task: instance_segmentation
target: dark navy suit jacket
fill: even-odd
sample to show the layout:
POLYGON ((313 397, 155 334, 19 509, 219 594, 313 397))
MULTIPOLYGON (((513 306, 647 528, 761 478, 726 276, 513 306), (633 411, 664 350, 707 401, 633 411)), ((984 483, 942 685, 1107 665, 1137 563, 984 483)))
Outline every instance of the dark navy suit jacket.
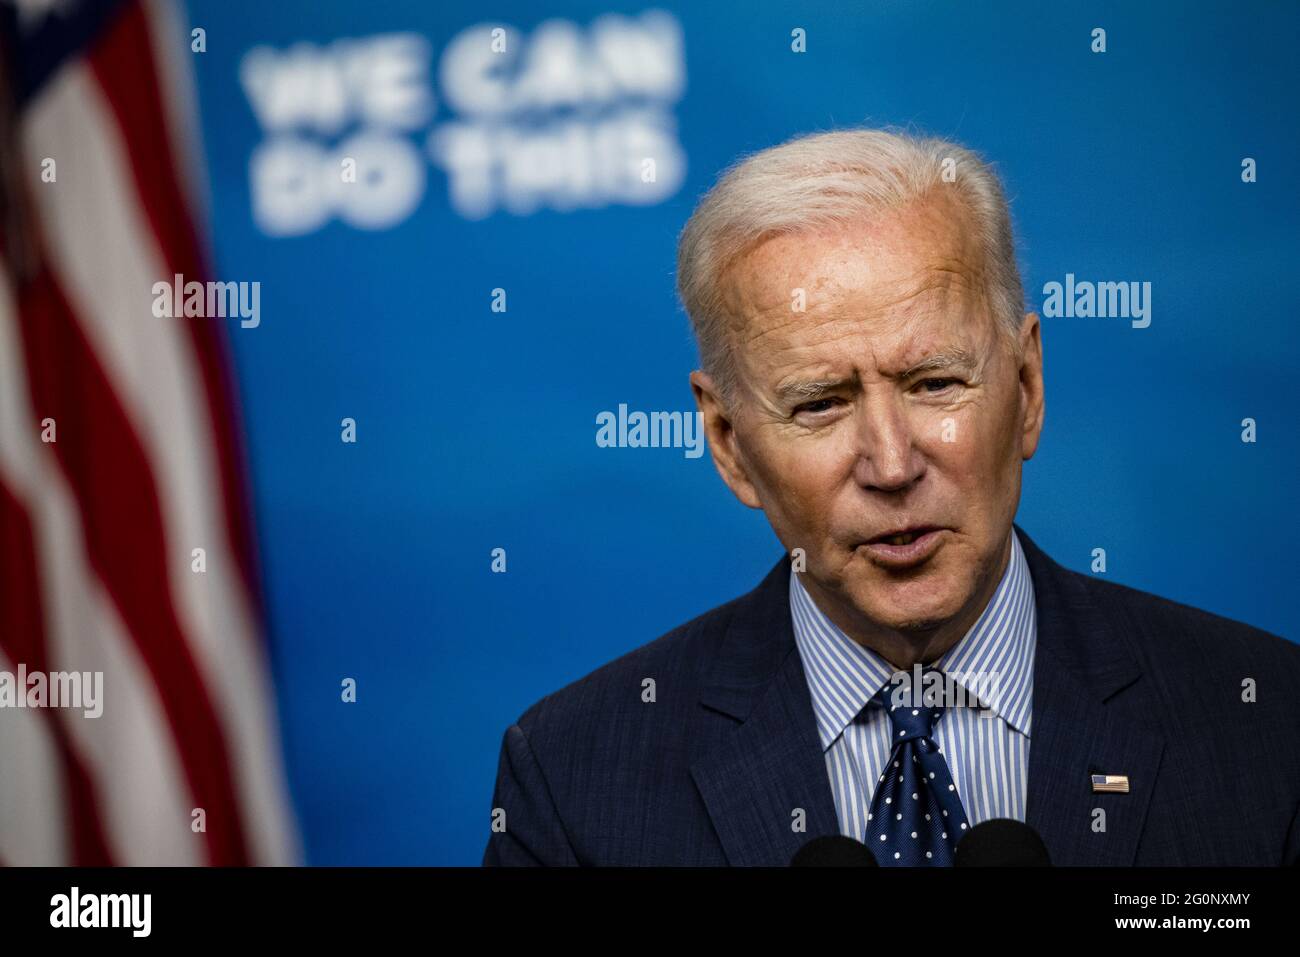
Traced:
MULTIPOLYGON (((1017 528, 1034 582, 1037 622, 1026 818, 1044 840, 1055 865, 1281 865, 1300 860, 1300 647, 1278 636, 1174 602, 1064 569, 1017 528), (1130 793, 1091 793, 1092 773, 1129 776, 1130 793), (1255 682, 1255 702, 1243 702, 1243 681, 1255 682)), ((756 589, 603 666, 533 705, 505 732, 492 807, 505 811, 505 829, 490 836, 483 861, 486 865, 783 865, 812 837, 838 833, 837 817, 802 662, 794 638, 788 601, 789 557, 783 557, 756 589), (644 679, 654 679, 655 701, 643 701, 644 679)))

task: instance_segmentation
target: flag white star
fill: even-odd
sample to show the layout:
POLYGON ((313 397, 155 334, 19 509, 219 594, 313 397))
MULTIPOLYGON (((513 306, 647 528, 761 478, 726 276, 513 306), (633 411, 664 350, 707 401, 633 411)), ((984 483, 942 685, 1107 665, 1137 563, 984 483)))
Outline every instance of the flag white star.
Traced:
POLYGON ((16 9, 20 29, 26 30, 55 13, 62 17, 67 14, 68 9, 74 5, 77 0, 6 0, 16 9))

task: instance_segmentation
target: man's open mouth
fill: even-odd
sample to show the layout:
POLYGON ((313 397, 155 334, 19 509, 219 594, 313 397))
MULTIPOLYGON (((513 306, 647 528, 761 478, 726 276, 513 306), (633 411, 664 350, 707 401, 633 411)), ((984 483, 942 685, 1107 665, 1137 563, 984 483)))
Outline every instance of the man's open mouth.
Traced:
POLYGON ((910 544, 918 538, 932 531, 937 531, 938 527, 928 526, 919 526, 910 528, 888 532, 870 540, 867 544, 884 544, 898 546, 902 546, 910 544))

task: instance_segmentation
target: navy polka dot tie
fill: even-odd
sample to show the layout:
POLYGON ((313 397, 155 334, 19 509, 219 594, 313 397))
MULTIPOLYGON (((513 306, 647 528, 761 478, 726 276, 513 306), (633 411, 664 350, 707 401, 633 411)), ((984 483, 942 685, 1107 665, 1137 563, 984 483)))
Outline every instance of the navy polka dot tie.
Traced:
MULTIPOLYGON (((872 700, 870 707, 883 706, 889 714, 894 749, 877 783, 869 811, 865 842, 882 866, 951 866, 956 843, 968 829, 968 822, 948 766, 933 737, 933 729, 944 708, 922 706, 920 688, 915 702, 907 689, 902 695, 903 703, 895 707, 892 700, 896 685, 890 682, 872 700)), ((923 675, 938 669, 924 668, 923 675)))

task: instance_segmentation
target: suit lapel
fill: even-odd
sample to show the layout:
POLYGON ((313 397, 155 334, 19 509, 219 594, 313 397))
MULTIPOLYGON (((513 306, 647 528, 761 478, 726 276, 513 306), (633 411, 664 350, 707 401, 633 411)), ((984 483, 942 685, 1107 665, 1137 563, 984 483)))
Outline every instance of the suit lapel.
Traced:
MULTIPOLYGON (((1090 597, 1080 580, 1045 554, 1017 527, 1034 585, 1037 625, 1026 819, 1045 841, 1054 865, 1132 865, 1166 741, 1152 722, 1144 719, 1139 666, 1110 619, 1090 597), (1128 775, 1129 794, 1093 794, 1091 774, 1128 775)), ((731 865, 787 865, 797 850, 814 837, 840 833, 804 669, 794 638, 788 599, 789 563, 784 556, 755 590, 739 601, 700 701, 703 708, 691 772, 731 865), (794 830, 801 809, 805 830, 794 830)))
POLYGON ((1165 744, 1163 736, 1141 715, 1140 668, 1107 615, 1093 601, 1079 579, 1052 560, 1017 528, 1029 565, 1036 598, 1037 627, 1026 817, 1046 843, 1054 865, 1132 866, 1165 744), (1093 773, 1128 776, 1130 793, 1093 794, 1090 777, 1093 773))
POLYGON ((805 674, 795 643, 788 602, 789 564, 784 556, 759 587, 740 600, 699 703, 705 708, 697 730, 699 750, 690 770, 731 865, 786 866, 799 848, 814 837, 839 833, 838 822, 805 674))

